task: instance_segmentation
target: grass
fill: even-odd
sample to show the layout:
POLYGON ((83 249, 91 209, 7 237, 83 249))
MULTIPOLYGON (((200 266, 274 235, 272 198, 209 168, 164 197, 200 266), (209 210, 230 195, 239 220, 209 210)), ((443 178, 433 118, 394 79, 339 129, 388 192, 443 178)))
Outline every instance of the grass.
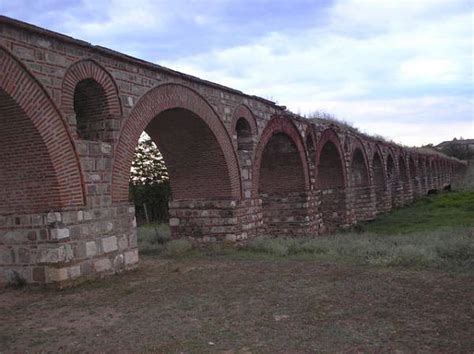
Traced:
POLYGON ((445 269, 464 271, 474 271, 474 236, 471 230, 465 229, 446 229, 438 231, 400 235, 393 235, 359 234, 349 233, 317 238, 275 238, 271 239, 259 237, 250 241, 243 250, 258 253, 262 253, 277 257, 287 257, 293 259, 319 260, 345 262, 383 266, 397 266, 423 268, 435 267, 445 269))
MULTIPOLYGON (((167 226, 139 227, 140 264, 137 270, 80 285, 71 289, 58 290, 27 287, 0 289, 0 352, 162 352, 166 353, 251 352, 261 353, 314 352, 471 352, 474 347, 472 332, 472 301, 470 296, 474 290, 472 225, 456 227, 445 225, 438 229, 429 221, 424 229, 407 233, 405 229, 420 213, 413 209, 406 219, 395 218, 397 225, 389 225, 380 233, 349 233, 317 238, 255 238, 239 249, 215 242, 204 249, 192 249, 189 242, 182 240, 170 240, 167 226), (446 272, 446 268, 464 271, 446 272)), ((432 197, 430 205, 443 204, 447 212, 464 220, 464 212, 471 206, 469 196, 449 194, 432 197)), ((370 228, 381 220, 365 226, 370 228)))
POLYGON ((145 225, 138 228, 138 246, 141 254, 155 255, 163 253, 165 249, 165 244, 171 240, 169 226, 165 224, 153 224, 149 225, 145 225))
POLYGON ((346 262, 387 267, 395 266, 417 268, 436 268, 455 271, 474 271, 474 192, 453 192, 423 198, 409 207, 398 209, 389 214, 383 215, 373 222, 363 223, 359 227, 363 232, 344 233, 321 237, 279 238, 257 237, 238 248, 217 244, 211 244, 204 250, 193 249, 191 244, 186 240, 170 240, 169 229, 164 225, 139 229, 139 247, 143 254, 159 254, 169 257, 226 257, 244 259, 253 259, 264 258, 346 262))
POLYGON ((405 234, 417 232, 427 232, 439 230, 441 228, 474 227, 474 191, 465 191, 463 192, 454 192, 431 196, 427 196, 420 199, 410 206, 398 209, 392 212, 380 216, 373 222, 361 224, 364 231, 377 234, 405 234))

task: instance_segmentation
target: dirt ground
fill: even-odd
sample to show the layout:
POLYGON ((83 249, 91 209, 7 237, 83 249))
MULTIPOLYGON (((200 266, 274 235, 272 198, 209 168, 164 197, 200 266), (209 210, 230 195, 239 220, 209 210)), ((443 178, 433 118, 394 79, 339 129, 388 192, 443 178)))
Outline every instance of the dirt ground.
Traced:
POLYGON ((385 351, 472 352, 474 348, 474 325, 473 310, 474 274, 451 274, 435 270, 413 270, 310 261, 280 260, 243 260, 223 258, 190 258, 178 260, 148 256, 142 258, 139 270, 64 290, 52 290, 25 288, 0 290, 0 352, 79 351, 133 352, 142 351, 169 352, 250 352, 385 351))

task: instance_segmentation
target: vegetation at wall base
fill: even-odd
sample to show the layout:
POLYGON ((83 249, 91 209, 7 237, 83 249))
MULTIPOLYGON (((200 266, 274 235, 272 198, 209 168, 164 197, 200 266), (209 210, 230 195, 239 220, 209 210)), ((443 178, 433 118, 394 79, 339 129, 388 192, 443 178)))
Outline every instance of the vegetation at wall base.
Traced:
POLYGON ((204 250, 191 249, 189 241, 179 240, 169 243, 169 230, 166 225, 139 227, 139 247, 141 254, 151 254, 169 257, 177 256, 202 257, 228 257, 236 259, 306 260, 350 263, 386 267, 435 268, 453 271, 474 272, 474 192, 452 192, 424 198, 410 206, 398 209, 370 223, 361 224, 363 232, 348 232, 324 236, 291 238, 264 236, 257 237, 238 247, 221 244, 210 244, 204 250), (173 244, 178 241, 182 241, 183 245, 173 244))

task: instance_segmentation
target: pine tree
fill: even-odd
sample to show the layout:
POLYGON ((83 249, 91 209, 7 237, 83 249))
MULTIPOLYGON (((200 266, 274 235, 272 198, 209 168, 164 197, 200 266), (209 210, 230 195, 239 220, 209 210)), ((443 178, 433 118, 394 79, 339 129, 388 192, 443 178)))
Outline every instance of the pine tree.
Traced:
POLYGON ((135 154, 132 163, 130 182, 134 185, 150 185, 164 182, 169 180, 168 173, 162 156, 155 143, 147 136, 143 139, 141 139, 135 150, 135 154))

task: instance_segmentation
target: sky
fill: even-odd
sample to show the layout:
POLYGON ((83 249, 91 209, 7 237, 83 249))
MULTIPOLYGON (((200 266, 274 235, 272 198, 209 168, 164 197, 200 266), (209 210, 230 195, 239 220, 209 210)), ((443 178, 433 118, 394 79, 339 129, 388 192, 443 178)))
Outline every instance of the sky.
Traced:
POLYGON ((315 111, 324 111, 350 123, 366 133, 380 135, 405 145, 416 146, 459 138, 474 138, 474 79, 473 75, 474 21, 474 6, 471 0, 204 0, 108 0, 0 0, 0 14, 15 18, 208 80, 272 100, 296 113, 307 115, 315 111))

